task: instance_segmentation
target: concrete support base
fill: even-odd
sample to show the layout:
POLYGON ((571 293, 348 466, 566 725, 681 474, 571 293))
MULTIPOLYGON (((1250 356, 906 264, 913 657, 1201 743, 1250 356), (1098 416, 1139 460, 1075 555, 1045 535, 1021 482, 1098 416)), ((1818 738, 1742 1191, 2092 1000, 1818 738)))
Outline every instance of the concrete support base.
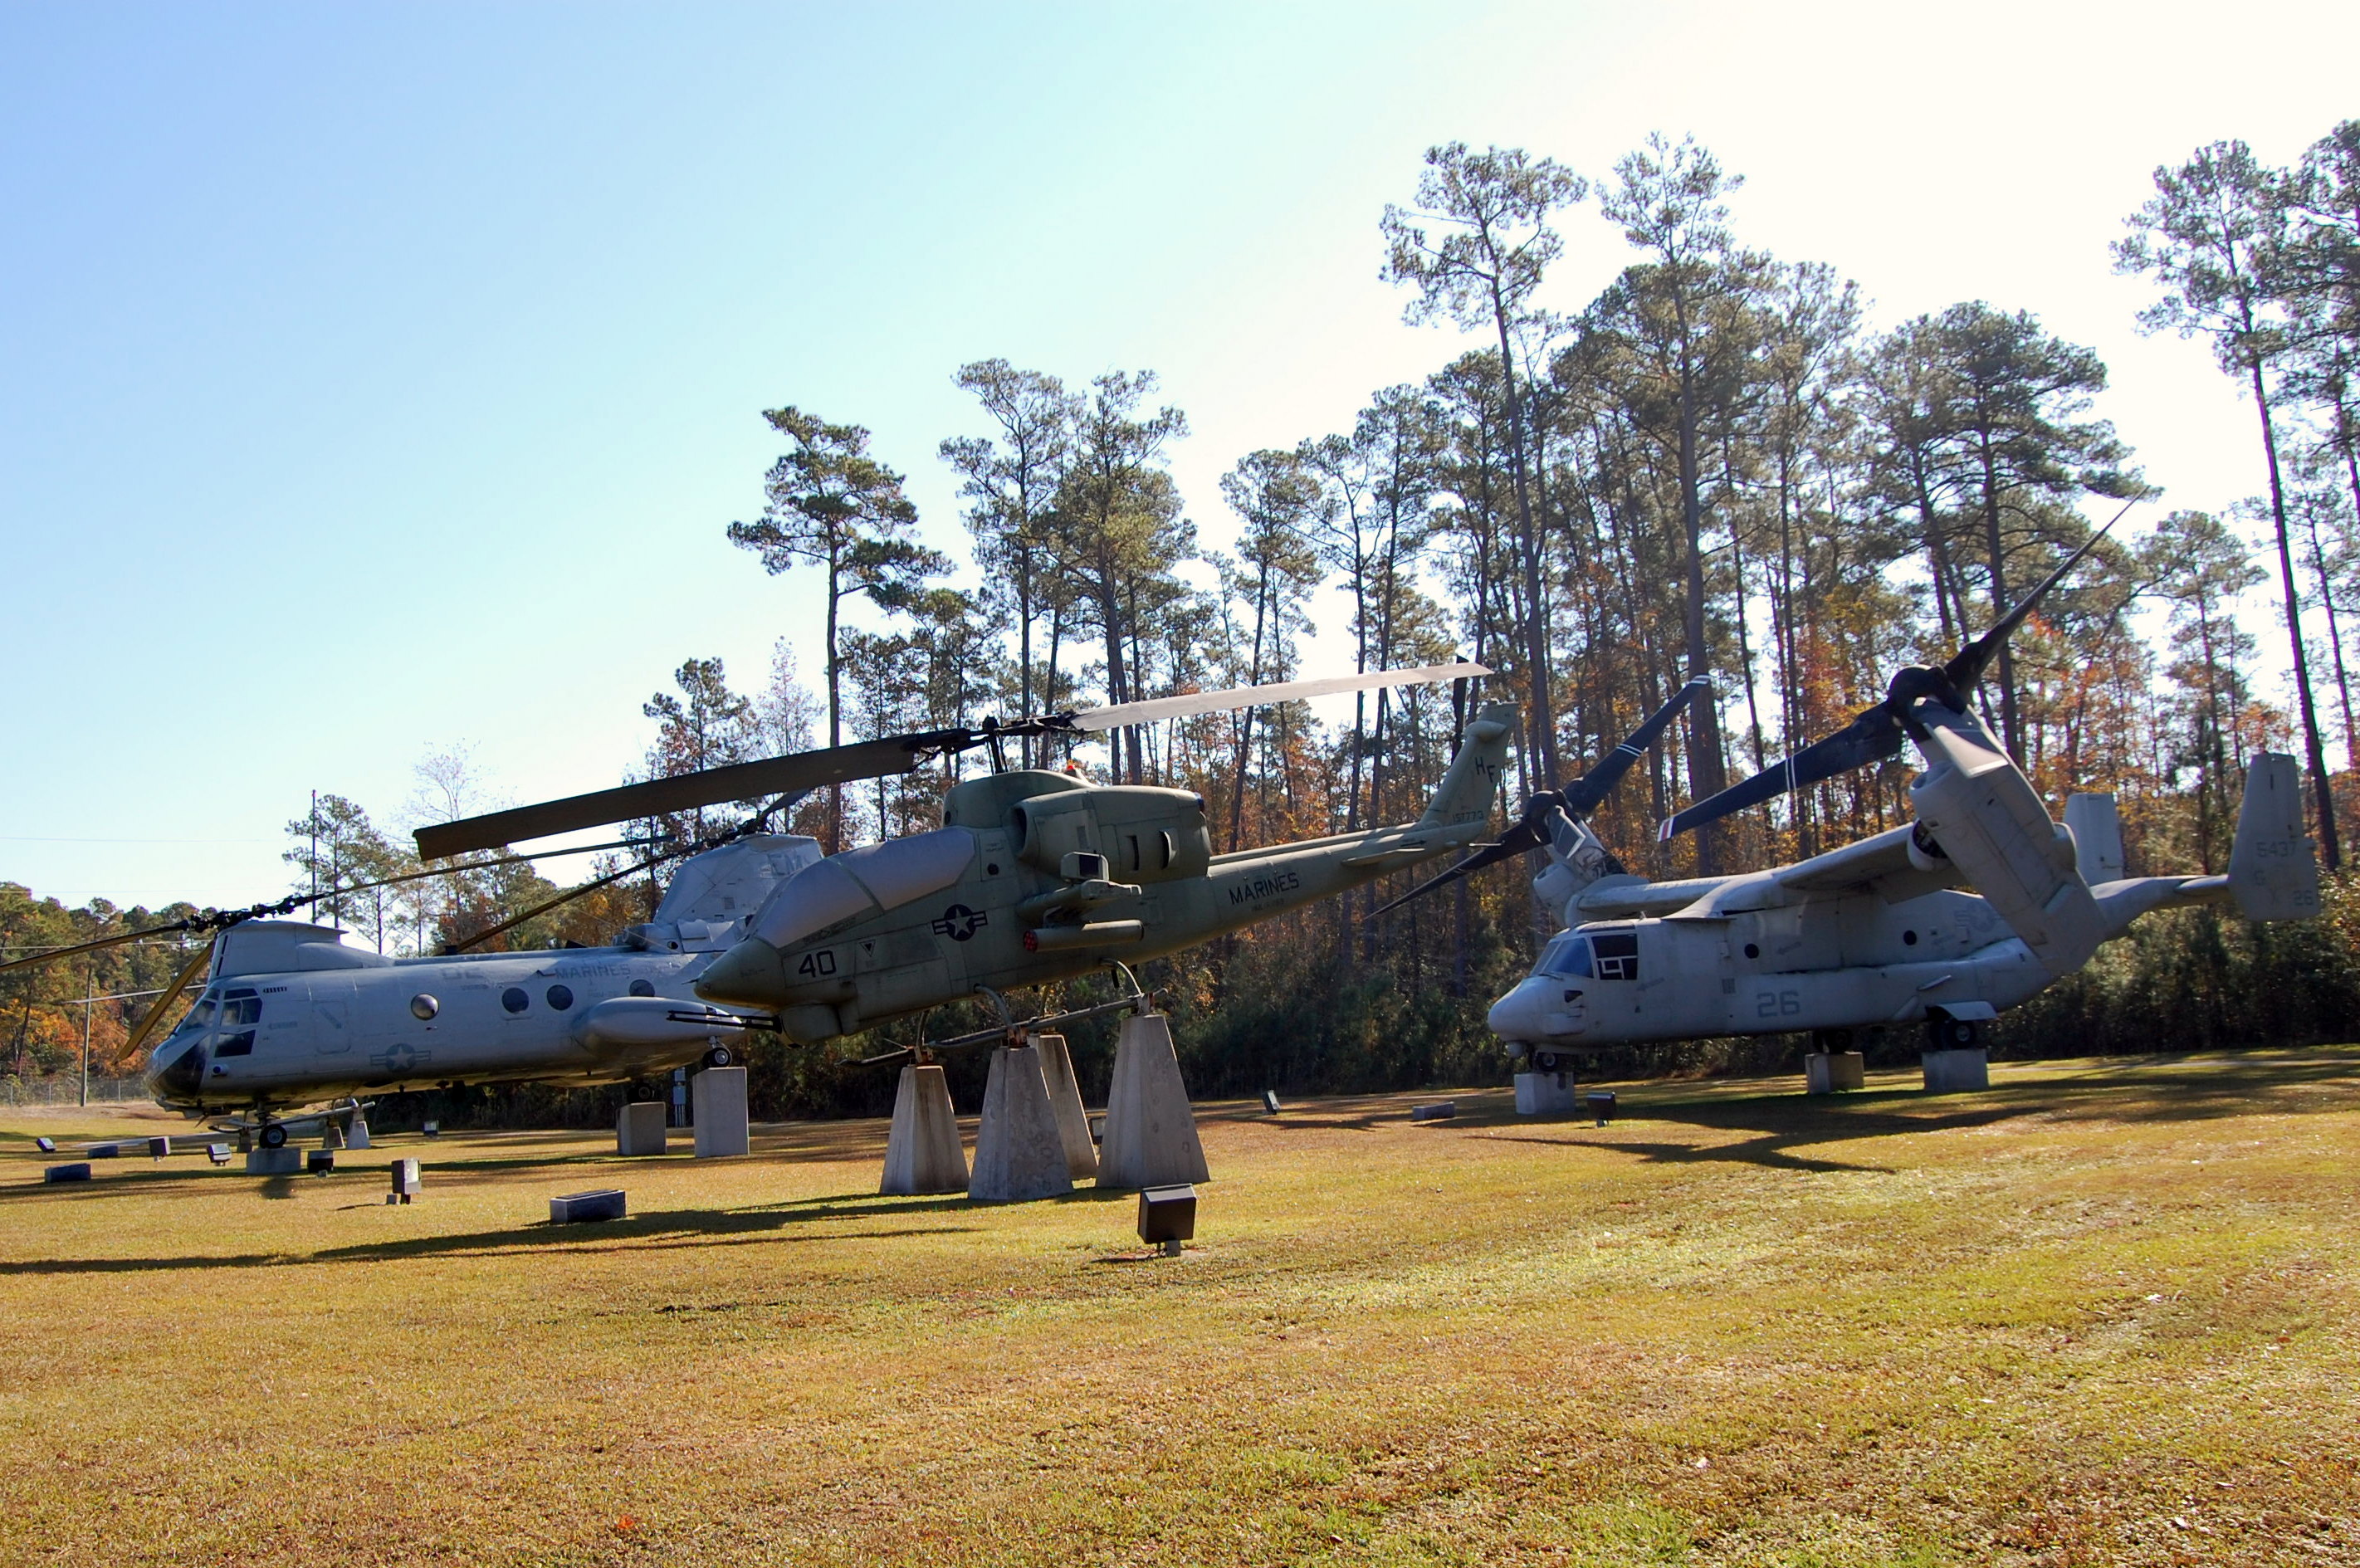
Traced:
POLYGON ((944 1070, 939 1065, 910 1065, 901 1070, 890 1130, 880 1194, 907 1195, 962 1192, 969 1189, 967 1166, 944 1070))
POLYGON ((1864 1056, 1859 1051, 1820 1052, 1808 1053, 1805 1058, 1807 1094, 1824 1094, 1839 1092, 1861 1090, 1864 1084, 1864 1056))
POLYGON ((344 1148, 344 1140, 342 1130, 337 1121, 332 1116, 326 1120, 322 1128, 322 1147, 325 1150, 333 1151, 344 1148))
POLYGON ((369 1131, 365 1113, 356 1108, 351 1116, 349 1127, 345 1135, 347 1147, 354 1150, 366 1150, 371 1147, 369 1131))
POLYGON ((750 1149, 746 1068, 711 1068, 696 1073, 691 1081, 694 1153, 698 1159, 745 1155, 750 1149))
POLYGON ((998 1049, 991 1055, 968 1192, 972 1200, 986 1203, 1024 1202, 1065 1194, 1072 1189, 1065 1151, 1036 1048, 1027 1046, 998 1049))
POLYGON ((1580 1109, 1580 1096, 1572 1073, 1521 1073, 1514 1075, 1515 1110, 1518 1115, 1525 1116, 1571 1113, 1580 1109))
POLYGON ((257 1148, 246 1153, 244 1168, 248 1174, 282 1175, 300 1173, 304 1168, 304 1151, 289 1144, 276 1149, 257 1148))
POLYGON ((1119 1039, 1099 1156, 1098 1187, 1123 1190, 1195 1183, 1210 1180, 1164 1015, 1148 1014, 1124 1018, 1119 1039))
POLYGON ((1921 1054, 1925 1090, 1929 1093, 1983 1091, 1989 1087, 1987 1050, 1981 1048, 1928 1051, 1921 1054))
POLYGON ((627 1157, 659 1156, 668 1153, 667 1106, 661 1102, 637 1102, 625 1105, 618 1114, 617 1127, 617 1154, 627 1157))
POLYGON ((1032 1046, 1038 1051, 1043 1073, 1065 1151, 1069 1176, 1076 1181, 1095 1179, 1098 1167, 1097 1152, 1065 1036, 1057 1034, 1037 1034, 1027 1037, 1032 1046))

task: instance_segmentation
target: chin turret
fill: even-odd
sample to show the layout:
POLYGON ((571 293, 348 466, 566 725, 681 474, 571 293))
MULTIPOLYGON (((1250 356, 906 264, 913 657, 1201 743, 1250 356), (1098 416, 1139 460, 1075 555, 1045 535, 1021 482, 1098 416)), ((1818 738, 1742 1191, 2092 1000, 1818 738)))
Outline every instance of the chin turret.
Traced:
POLYGON ((783 961, 779 951, 762 939, 750 937, 738 942, 715 960, 693 984, 696 996, 710 1002, 764 1007, 775 1007, 783 1000, 787 990, 783 961))

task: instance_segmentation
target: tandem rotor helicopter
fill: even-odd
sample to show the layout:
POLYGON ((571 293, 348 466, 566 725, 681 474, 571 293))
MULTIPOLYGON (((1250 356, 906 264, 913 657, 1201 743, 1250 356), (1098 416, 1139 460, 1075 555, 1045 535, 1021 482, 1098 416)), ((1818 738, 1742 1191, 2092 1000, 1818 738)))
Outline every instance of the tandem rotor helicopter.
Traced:
POLYGON ((609 822, 775 796, 746 822, 571 891, 568 898, 668 858, 683 861, 655 914, 613 946, 393 959, 342 943, 332 927, 277 920, 312 897, 201 917, 0 964, 20 968, 166 931, 213 932, 133 1037, 135 1051, 204 970, 202 994, 149 1058, 145 1082, 158 1104, 274 1148, 308 1124, 354 1116, 362 1094, 525 1081, 576 1085, 619 1082, 693 1064, 727 1065, 757 1026, 809 1044, 967 997, 1043 984, 1186 947, 1470 844, 1485 832, 1517 711, 1502 703, 1478 712, 1426 813, 1414 824, 1213 855, 1202 797, 1183 789, 1089 784, 1062 772, 1003 768, 1002 741, 1023 735, 1087 736, 1168 718, 1378 687, 1468 680, 1491 671, 1465 662, 1229 690, 896 736, 716 768, 430 827, 416 834, 421 857, 434 860, 609 822), (977 746, 989 748, 996 770, 947 791, 942 829, 827 856, 812 838, 764 832, 768 821, 814 787, 899 773, 977 746), (290 1118, 287 1110, 330 1101, 330 1110, 290 1118))
MULTIPOLYGON (((2320 914, 2321 888, 2294 758, 2264 752, 2251 757, 2227 875, 2126 877, 2113 795, 2076 795, 2054 822, 2030 781, 1977 718, 1968 699, 1997 648, 2105 532, 2103 528, 1988 631, 1939 667, 1907 667, 1847 727, 1663 822, 1663 839, 1916 746, 1927 768, 1909 789, 1914 822, 1797 863, 1741 875, 1652 883, 1624 871, 1587 822, 1606 793, 1591 780, 1535 796, 1508 834, 1388 905, 1388 909, 1495 861, 1535 848, 1548 852, 1535 891, 1567 927, 1546 945, 1530 975, 1490 1008, 1489 1028, 1536 1073, 1557 1073, 1598 1048, 1706 1037, 1809 1031, 1815 1051, 1848 1051, 1855 1029, 1921 1024, 1928 1050, 1978 1048, 1987 1021, 2077 970, 2144 912, 2200 903, 2230 902, 2249 920, 2301 920, 2320 914)), ((1692 680, 1646 726, 1649 737, 1705 684, 1692 680)))

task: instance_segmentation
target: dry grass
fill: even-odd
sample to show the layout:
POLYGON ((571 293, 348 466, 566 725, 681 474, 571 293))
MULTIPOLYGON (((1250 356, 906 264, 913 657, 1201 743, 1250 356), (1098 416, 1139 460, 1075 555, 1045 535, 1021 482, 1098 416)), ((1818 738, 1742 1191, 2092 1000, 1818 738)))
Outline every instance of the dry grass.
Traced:
POLYGON ((751 1160, 616 1162, 607 1138, 544 1133, 384 1141, 333 1177, 275 1180, 124 1160, 87 1187, 42 1188, 29 1138, 153 1129, 122 1115, 10 1113, 0 1128, 0 1559, 9 1563, 2360 1563, 2359 1052, 2003 1069, 1989 1094, 1928 1099, 1896 1074, 1838 1104, 1758 1083, 1629 1085, 1613 1127, 1518 1120, 1497 1094, 1462 1095, 1458 1121, 1412 1127, 1404 1097, 1306 1104, 1276 1120, 1213 1107, 1199 1243, 1183 1260, 1130 1261, 1131 1202, 1092 1195, 1010 1209, 874 1196, 880 1123, 759 1128, 751 1160), (545 1227, 548 1194, 621 1183, 635 1217, 607 1227, 545 1227), (385 1207, 383 1164, 402 1152, 427 1160, 425 1200, 385 1207))

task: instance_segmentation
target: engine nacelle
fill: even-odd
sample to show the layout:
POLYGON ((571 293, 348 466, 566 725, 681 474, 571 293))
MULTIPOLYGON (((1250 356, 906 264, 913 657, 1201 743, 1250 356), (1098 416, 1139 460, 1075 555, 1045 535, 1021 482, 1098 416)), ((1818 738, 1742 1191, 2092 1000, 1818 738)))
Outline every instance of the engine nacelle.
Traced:
POLYGON ((1051 875, 1062 875, 1065 856, 1077 852, 1105 856, 1107 877, 1128 882, 1154 882, 1205 875, 1212 853, 1202 796, 1187 791, 1143 786, 1099 786, 1032 797, 1017 802, 1011 811, 1011 827, 1018 856, 1026 864, 1051 875))

